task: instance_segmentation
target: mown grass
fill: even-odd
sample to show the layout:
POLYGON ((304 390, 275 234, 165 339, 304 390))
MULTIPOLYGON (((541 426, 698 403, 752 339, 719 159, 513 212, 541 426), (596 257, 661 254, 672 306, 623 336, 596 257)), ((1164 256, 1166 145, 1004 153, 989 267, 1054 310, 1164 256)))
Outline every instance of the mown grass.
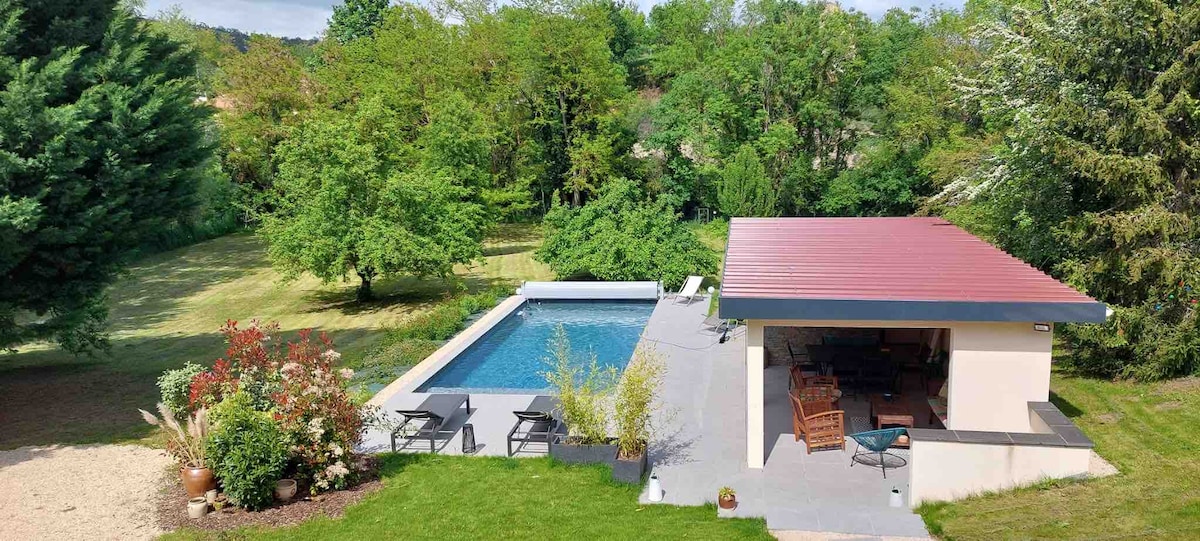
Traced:
POLYGON ((458 457, 423 455, 385 455, 383 465, 385 487, 349 509, 342 519, 317 518, 293 527, 274 529, 249 529, 218 535, 188 529, 169 535, 167 539, 422 539, 692 539, 700 540, 771 539, 762 520, 717 518, 715 506, 687 507, 637 504, 639 486, 613 484, 608 468, 559 465, 546 458, 524 459, 458 457))
POLYGON ((1055 375, 1052 381, 1056 404, 1096 443, 1096 451, 1120 469, 1119 475, 1094 480, 1045 482, 1026 488, 954 502, 927 505, 919 509, 931 532, 945 539, 1200 539, 1200 438, 1195 437, 1200 426, 1200 379, 1192 378, 1156 384, 1117 383, 1055 375))
POLYGON ((541 237, 533 226, 504 226, 486 242, 484 260, 472 266, 459 266, 454 280, 404 278, 377 282, 378 300, 368 303, 354 302, 355 282, 324 284, 308 276, 285 284, 267 262, 263 244, 250 234, 231 235, 141 259, 109 290, 112 350, 78 358, 46 344, 30 345, 0 359, 0 449, 43 444, 137 441, 151 432, 135 408, 151 408, 158 397, 154 379, 164 370, 190 361, 207 364, 223 355, 224 345, 218 330, 226 319, 245 321, 255 318, 279 321, 286 337, 306 326, 329 332, 348 363, 377 347, 382 335, 381 329, 400 326, 410 318, 459 295, 503 286, 509 289, 521 280, 549 279, 549 269, 531 259, 541 237))

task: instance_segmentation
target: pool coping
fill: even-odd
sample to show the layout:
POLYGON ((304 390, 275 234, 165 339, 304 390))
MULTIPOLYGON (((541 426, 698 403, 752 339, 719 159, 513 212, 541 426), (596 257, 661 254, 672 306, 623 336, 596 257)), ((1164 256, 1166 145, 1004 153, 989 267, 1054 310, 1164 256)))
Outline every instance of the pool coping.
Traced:
POLYGON ((400 393, 413 392, 461 353, 515 310, 526 302, 524 295, 514 295, 505 299, 464 330, 458 333, 440 348, 375 394, 366 404, 382 408, 386 401, 400 393))

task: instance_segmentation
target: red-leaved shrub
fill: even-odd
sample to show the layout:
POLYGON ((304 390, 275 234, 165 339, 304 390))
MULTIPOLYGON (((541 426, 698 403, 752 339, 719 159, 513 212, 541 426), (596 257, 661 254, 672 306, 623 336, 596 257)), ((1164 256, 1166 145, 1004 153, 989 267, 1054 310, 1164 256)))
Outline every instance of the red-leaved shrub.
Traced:
POLYGON ((213 368, 192 377, 189 396, 191 407, 212 406, 238 391, 250 396, 256 409, 269 412, 287 436, 295 478, 309 480, 313 491, 344 488, 350 480, 352 462, 349 455, 361 440, 364 424, 363 410, 350 399, 347 389, 352 372, 349 368, 336 369, 335 365, 341 356, 333 348, 332 340, 322 332, 314 341, 311 328, 299 331, 297 341, 284 344, 277 337, 278 323, 263 325, 254 320, 247 328, 239 328, 236 321, 229 320, 221 330, 228 344, 225 357, 216 361, 213 368))

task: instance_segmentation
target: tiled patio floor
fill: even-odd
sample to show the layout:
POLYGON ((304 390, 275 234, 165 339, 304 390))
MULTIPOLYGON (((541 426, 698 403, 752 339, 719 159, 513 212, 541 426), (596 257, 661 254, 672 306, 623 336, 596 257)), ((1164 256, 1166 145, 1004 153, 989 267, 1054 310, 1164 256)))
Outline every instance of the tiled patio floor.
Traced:
MULTIPOLYGON (((666 407, 657 420, 657 437, 651 448, 651 462, 665 490, 665 504, 696 505, 715 500, 718 488, 728 485, 738 492, 737 516, 764 516, 771 530, 826 532, 885 537, 924 537, 928 535, 920 518, 907 509, 887 506, 892 487, 908 492, 908 467, 888 471, 886 481, 880 470, 850 463, 855 444, 850 440, 845 451, 806 452, 803 443, 794 440, 787 394, 787 371, 781 367, 769 367, 765 376, 767 461, 763 470, 748 469, 746 455, 744 329, 736 329, 728 342, 719 345, 717 334, 701 329, 708 302, 700 301, 687 305, 666 300, 659 303, 642 339, 654 344, 669 364, 662 395, 666 407)), ((847 432, 867 430, 868 405, 865 397, 840 401, 847 414, 847 432)))

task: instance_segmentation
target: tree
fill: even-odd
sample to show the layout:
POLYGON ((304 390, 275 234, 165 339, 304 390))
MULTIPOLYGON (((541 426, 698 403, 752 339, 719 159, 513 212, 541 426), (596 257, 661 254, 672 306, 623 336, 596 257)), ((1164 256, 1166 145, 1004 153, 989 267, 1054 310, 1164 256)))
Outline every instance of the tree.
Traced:
POLYGON ((275 174, 272 156, 276 146, 286 135, 288 128, 300 120, 300 114, 314 106, 316 85, 306 73, 300 59, 278 38, 254 34, 250 39, 246 53, 224 56, 219 63, 222 79, 216 87, 220 100, 229 105, 218 116, 222 128, 221 149, 223 167, 241 190, 243 206, 252 211, 269 210, 273 204, 271 190, 275 174))
POLYGON ((185 50, 195 51, 197 55, 196 76, 199 90, 209 95, 220 82, 219 63, 238 52, 229 36, 221 34, 186 17, 180 5, 174 5, 154 15, 150 22, 152 28, 167 35, 185 50))
POLYGON ((984 25, 979 36, 990 52, 979 77, 962 83, 968 99, 980 102, 990 124, 1005 127, 1004 145, 962 189, 978 195, 971 206, 980 207, 1001 246, 1105 302, 1116 311, 1104 325, 1071 325, 1065 329, 1075 367, 1099 375, 1155 379, 1193 373, 1200 367, 1200 236, 1200 159, 1195 151, 1200 134, 1200 65, 1194 53, 1200 29, 1200 6, 1188 3, 1140 3, 1070 0, 1030 10, 1016 7, 1008 18, 984 25))
POLYGON ((346 0, 344 4, 334 6, 327 33, 331 37, 338 42, 344 44, 359 38, 371 36, 383 20, 385 12, 390 4, 390 0, 346 0))
POLYGON ((643 200, 639 189, 633 181, 621 178, 609 180, 601 189, 597 198, 576 209, 557 202, 545 217, 546 239, 535 255, 537 259, 548 264, 560 278, 593 278, 603 280, 662 280, 667 287, 679 287, 688 275, 713 275, 717 269, 717 256, 702 243, 665 202, 650 203, 643 200))
POLYGON ((11 347, 35 339, 52 338, 69 351, 104 345, 104 289, 117 277, 142 238, 189 211, 195 205, 195 190, 213 153, 203 140, 209 109, 196 103, 196 57, 163 35, 150 30, 114 0, 46 0, 35 2, 0 2, 0 269, 5 287, 0 288, 0 347, 11 347))
POLYGON ((722 172, 718 196, 719 209, 724 215, 732 217, 760 217, 777 215, 775 192, 755 149, 748 145, 743 145, 725 166, 722 172))
POLYGON ((268 241, 268 253, 274 265, 291 278, 306 271, 327 282, 343 278, 352 271, 361 279, 357 298, 368 301, 372 296, 371 284, 376 278, 404 274, 445 277, 452 273, 454 264, 468 262, 482 255, 481 241, 485 225, 483 208, 473 200, 473 193, 442 170, 405 166, 380 150, 396 144, 388 140, 400 131, 391 112, 376 102, 366 104, 353 116, 335 112, 306 121, 277 149, 279 169, 276 187, 281 195, 277 210, 266 216, 259 234, 268 241))

